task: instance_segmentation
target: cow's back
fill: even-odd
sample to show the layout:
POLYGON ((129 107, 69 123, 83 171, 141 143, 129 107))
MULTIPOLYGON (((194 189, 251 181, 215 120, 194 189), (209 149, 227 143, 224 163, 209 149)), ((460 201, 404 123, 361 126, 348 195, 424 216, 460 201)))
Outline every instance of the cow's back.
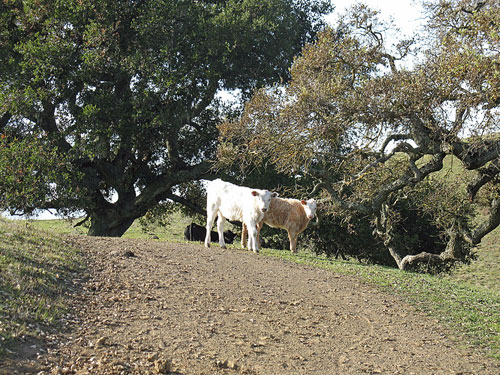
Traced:
POLYGON ((306 226, 308 221, 305 214, 305 211, 302 206, 300 201, 295 199, 281 198, 276 197, 272 199, 268 210, 265 214, 263 220, 269 226, 282 229, 290 229, 299 230, 306 226))
POLYGON ((215 204, 222 215, 229 220, 243 221, 243 212, 248 203, 252 198, 251 189, 249 188, 239 186, 217 179, 207 185, 207 199, 210 203, 215 204))

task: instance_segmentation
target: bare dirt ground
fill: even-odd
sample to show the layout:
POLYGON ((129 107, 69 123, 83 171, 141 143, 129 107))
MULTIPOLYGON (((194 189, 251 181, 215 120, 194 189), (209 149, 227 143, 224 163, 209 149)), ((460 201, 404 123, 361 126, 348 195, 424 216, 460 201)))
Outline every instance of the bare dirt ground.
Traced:
POLYGON ((73 239, 86 255, 89 279, 83 282, 82 291, 75 296, 68 330, 64 334, 51 337, 48 344, 33 343, 19 354, 0 366, 0 374, 30 373, 49 374, 243 374, 259 375, 304 374, 500 374, 500 363, 452 342, 435 321, 400 301, 397 297, 383 293, 354 279, 327 271, 233 249, 222 250, 216 244, 209 250, 198 244, 182 244, 141 240, 77 237, 73 239))

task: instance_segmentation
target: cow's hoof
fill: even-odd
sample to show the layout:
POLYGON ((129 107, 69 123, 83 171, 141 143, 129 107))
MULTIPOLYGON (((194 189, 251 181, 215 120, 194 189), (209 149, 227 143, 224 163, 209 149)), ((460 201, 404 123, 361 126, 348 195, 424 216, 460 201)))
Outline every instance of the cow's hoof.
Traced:
POLYGON ((223 249, 227 249, 225 245, 220 247, 223 249))

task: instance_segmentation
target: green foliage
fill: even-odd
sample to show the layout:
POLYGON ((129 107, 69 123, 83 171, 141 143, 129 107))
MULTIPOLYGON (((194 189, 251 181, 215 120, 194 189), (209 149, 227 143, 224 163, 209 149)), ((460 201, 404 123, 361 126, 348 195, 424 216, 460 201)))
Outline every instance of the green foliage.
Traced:
POLYGON ((387 252, 381 240, 374 236, 373 231, 373 227, 368 218, 362 216, 350 217, 349 222, 343 217, 320 214, 319 224, 310 223, 307 229, 300 237, 301 247, 308 249, 319 255, 324 255, 330 258, 355 259, 361 263, 376 264, 394 266, 394 261, 387 252))
POLYGON ((78 188, 75 183, 78 179, 79 173, 73 170, 68 160, 58 153, 56 149, 51 149, 38 137, 25 137, 19 138, 0 133, 0 209, 9 210, 12 214, 17 213, 18 208, 23 207, 25 213, 31 213, 37 208, 43 208, 48 201, 58 201, 63 202, 66 209, 72 209, 74 200, 78 195, 78 188), (67 194, 63 196, 56 191, 63 191, 67 194))
POLYGON ((325 204, 324 214, 344 217, 345 222, 355 221, 359 217, 369 217, 377 236, 401 269, 426 268, 428 264, 445 269, 455 261, 469 261, 472 247, 500 223, 500 201, 498 196, 500 141, 490 135, 498 130, 499 117, 498 32, 500 11, 495 1, 452 0, 429 3, 429 27, 418 62, 406 63, 415 46, 412 41, 402 40, 392 46, 386 45, 386 32, 391 26, 380 21, 376 12, 360 4, 339 19, 338 24, 321 32, 316 41, 305 46, 291 68, 291 80, 285 85, 262 88, 251 98, 239 119, 226 121, 219 128, 221 134, 218 155, 220 166, 236 164, 246 168, 270 161, 277 170, 290 176, 307 176, 320 193, 319 197, 325 204), (461 180, 433 177, 443 169, 447 155, 471 172, 461 180), (473 204, 480 197, 488 208, 487 216, 479 223, 473 204), (471 138, 464 139, 462 134, 474 134, 471 138))
MULTIPOLYGON (((207 1, 154 0, 145 2, 127 1, 62 1, 42 0, 25 2, 7 1, 1 3, 0 30, 0 86, 0 131, 17 133, 11 141, 23 142, 23 138, 36 133, 47 150, 58 150, 44 156, 59 160, 62 154, 73 170, 66 185, 52 178, 23 180, 27 189, 45 191, 48 183, 56 193, 44 205, 71 210, 83 210, 92 217, 90 234, 121 235, 134 220, 179 190, 177 186, 210 175, 209 162, 215 158, 218 133, 216 125, 227 110, 216 97, 221 90, 240 89, 244 98, 257 87, 289 78, 288 68, 303 44, 313 39, 322 25, 321 17, 332 8, 326 0, 294 1, 283 0, 207 1), (68 195, 75 197, 70 206, 60 198, 68 195)), ((4 204, 28 213, 36 202, 25 202, 10 195, 14 200, 4 204)))
MULTIPOLYGON (((442 191, 449 191, 445 187, 446 181, 433 184, 423 184, 413 190, 408 190, 392 198, 387 215, 388 226, 390 233, 390 243, 382 241, 375 233, 373 219, 369 216, 351 213, 347 215, 340 212, 336 215, 322 215, 318 224, 311 223, 303 235, 306 248, 318 254, 323 254, 329 257, 348 259, 354 258, 360 262, 394 267, 398 266, 387 249, 387 244, 395 247, 402 256, 418 254, 423 251, 433 254, 439 254, 445 251, 447 242, 446 229, 449 224, 441 213, 454 197, 446 198, 442 191)), ((411 270, 420 272, 433 273, 449 272, 456 262, 430 262, 414 265, 411 270)), ((469 262, 473 257, 470 247, 466 247, 463 262, 469 262)), ((467 212, 459 211, 463 217, 469 217, 467 212)), ((454 214, 449 216, 450 222, 458 216, 454 214)))

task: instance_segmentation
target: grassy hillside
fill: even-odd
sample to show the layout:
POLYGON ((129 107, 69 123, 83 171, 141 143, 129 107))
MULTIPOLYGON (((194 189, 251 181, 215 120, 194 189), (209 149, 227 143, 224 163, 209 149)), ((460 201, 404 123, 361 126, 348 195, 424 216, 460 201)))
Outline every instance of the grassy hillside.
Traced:
POLYGON ((482 242, 476 250, 477 260, 472 262, 470 265, 463 265, 457 268, 449 277, 450 279, 464 282, 470 285, 484 287, 496 292, 500 293, 500 227, 499 227, 485 237, 482 242))
MULTIPOLYGON (((487 235, 475 251, 478 259, 469 265, 464 265, 453 271, 449 278, 452 280, 462 281, 475 286, 490 288, 495 291, 500 292, 500 228, 498 228, 487 235)), ((453 156, 448 155, 444 160, 443 169, 435 175, 437 178, 443 180, 462 181, 466 181, 475 176, 476 172, 465 170, 459 160, 453 156)), ((481 189, 478 194, 478 200, 481 201, 481 195, 485 193, 481 189)), ((485 211, 487 208, 478 206, 478 212, 485 211)), ((465 184, 462 184, 465 192, 465 184)))
POLYGON ((29 223, 10 222, 0 219, 0 358, 5 352, 7 347, 23 338, 39 339, 56 329, 60 329, 61 319, 66 312, 64 303, 72 291, 72 284, 76 274, 82 270, 78 252, 63 238, 52 233, 46 233, 33 229, 29 223))
MULTIPOLYGON (((169 224, 165 227, 159 226, 149 226, 144 230, 136 219, 134 223, 123 236, 125 238, 152 238, 155 236, 162 240, 172 241, 175 242, 184 240, 184 228, 191 223, 191 219, 183 216, 178 213, 174 213, 169 224)), ((36 220, 30 221, 31 225, 39 229, 55 231, 55 232, 65 234, 86 234, 88 229, 83 226, 74 227, 80 220, 78 219, 76 220, 36 220)))

